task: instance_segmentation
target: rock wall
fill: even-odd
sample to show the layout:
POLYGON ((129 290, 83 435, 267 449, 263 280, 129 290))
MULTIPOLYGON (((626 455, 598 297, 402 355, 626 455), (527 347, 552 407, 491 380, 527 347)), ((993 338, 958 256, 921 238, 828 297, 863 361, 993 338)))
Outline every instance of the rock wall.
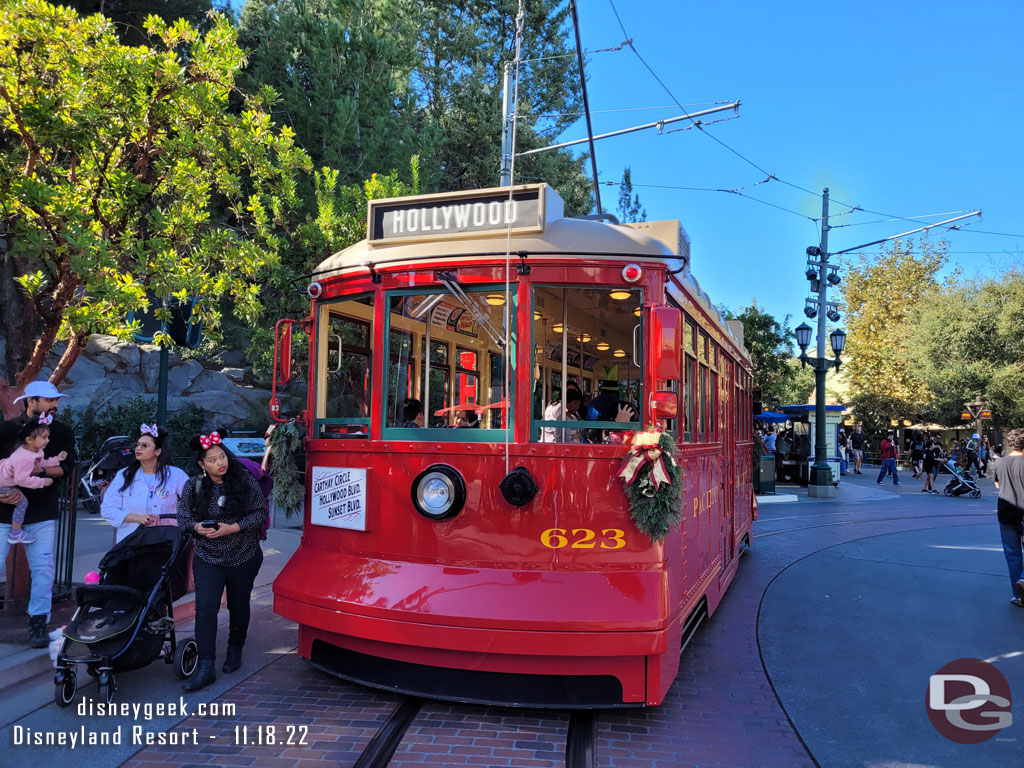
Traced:
MULTIPOLYGON (((59 389, 69 397, 62 402, 80 413, 92 407, 96 412, 125 403, 139 395, 155 400, 158 392, 159 348, 154 345, 127 344, 111 336, 93 335, 59 389)), ((169 358, 168 381, 168 412, 173 413, 191 404, 201 407, 208 413, 207 426, 236 427, 258 411, 268 423, 270 390, 255 385, 251 367, 244 366, 244 354, 236 351, 223 351, 205 365, 193 359, 183 359, 172 350, 169 358)), ((293 381, 288 387, 291 402, 286 412, 295 412, 305 406, 297 401, 305 393, 305 383, 293 381)), ((55 346, 38 378, 48 378, 64 350, 62 344, 55 346)))

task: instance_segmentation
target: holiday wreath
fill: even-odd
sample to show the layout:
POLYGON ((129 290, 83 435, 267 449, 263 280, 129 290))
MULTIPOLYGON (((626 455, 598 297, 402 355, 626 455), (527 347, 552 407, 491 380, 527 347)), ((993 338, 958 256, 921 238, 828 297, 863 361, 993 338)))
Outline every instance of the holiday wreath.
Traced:
POLYGON ((681 498, 683 471, 676 458, 675 440, 669 435, 657 428, 633 434, 629 452, 618 475, 625 481, 625 491, 630 502, 632 518, 637 527, 654 541, 658 541, 665 537, 670 529, 681 520, 681 498))

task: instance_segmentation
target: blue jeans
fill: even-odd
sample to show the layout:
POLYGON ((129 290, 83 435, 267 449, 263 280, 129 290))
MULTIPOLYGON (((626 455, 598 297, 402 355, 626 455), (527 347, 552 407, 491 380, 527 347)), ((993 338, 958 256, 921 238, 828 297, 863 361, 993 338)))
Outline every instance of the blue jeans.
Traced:
MULTIPOLYGON (((23 525, 23 530, 36 534, 36 541, 24 545, 31 575, 30 600, 28 606, 29 616, 45 615, 49 621, 55 570, 53 546, 56 529, 56 521, 51 521, 23 525)), ((9 546, 6 537, 11 528, 10 524, 0 524, 0 567, 6 562, 9 546)))
POLYGON ((1024 576, 1024 555, 1022 555, 1022 536, 1024 536, 1024 526, 1000 523, 1000 531, 1003 549, 1009 572, 1011 587, 1011 596, 1017 597, 1014 587, 1015 583, 1024 576))
POLYGON ((881 483, 887 475, 891 473, 895 485, 899 483, 897 471, 896 460, 894 459, 883 459, 880 472, 878 476, 877 482, 881 483))

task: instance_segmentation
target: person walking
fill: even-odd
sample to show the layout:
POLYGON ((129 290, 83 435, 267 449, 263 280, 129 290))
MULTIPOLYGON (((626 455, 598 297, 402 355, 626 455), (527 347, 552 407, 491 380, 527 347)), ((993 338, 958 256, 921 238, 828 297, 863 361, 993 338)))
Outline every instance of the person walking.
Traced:
POLYGON ((979 476, 983 478, 987 477, 988 467, 991 450, 988 436, 984 436, 980 441, 977 452, 979 476))
POLYGON ((978 451, 980 444, 980 437, 978 433, 973 433, 970 439, 966 444, 966 458, 968 477, 971 477, 970 473, 972 469, 976 469, 980 476, 981 470, 978 455, 978 451))
MULTIPOLYGON (((63 488, 60 483, 54 482, 46 487, 0 494, 0 564, 5 563, 10 545, 7 540, 15 506, 26 498, 28 505, 22 530, 34 538, 34 542, 24 543, 31 580, 29 604, 28 642, 34 649, 48 646, 47 626, 50 616, 55 568, 53 547, 63 488)), ((0 424, 0 458, 8 458, 17 446, 18 435, 25 423, 45 415, 53 419, 49 424, 49 440, 43 451, 45 458, 53 458, 64 452, 65 457, 57 466, 43 467, 34 474, 55 481, 64 476, 71 477, 76 460, 74 432, 55 418, 60 398, 65 397, 49 381, 36 381, 27 385, 23 394, 13 401, 23 403, 25 410, 23 414, 0 424)))
POLYGON ((925 443, 924 437, 919 431, 915 431, 912 437, 910 446, 911 456, 911 465, 914 478, 918 478, 922 475, 924 459, 925 443))
POLYGON ((993 468, 995 484, 998 490, 997 515, 1003 549, 1011 584, 1011 602, 1018 607, 1024 608, 1024 554, 1021 549, 1024 536, 1024 429, 1013 429, 1007 435, 1004 442, 1010 452, 997 461, 993 468))
POLYGON ((925 446, 923 453, 923 462, 922 469, 924 477, 924 485, 921 492, 936 494, 940 493, 934 487, 934 481, 937 475, 942 456, 942 452, 935 439, 930 439, 925 446))
POLYGON ((900 486, 897 471, 897 461, 899 454, 898 446, 894 434, 891 430, 882 441, 880 447, 880 454, 882 465, 876 483, 881 485, 886 476, 891 474, 893 478, 893 486, 900 486))
POLYGON ((866 445, 866 440, 863 434, 861 424, 856 424, 850 439, 850 443, 854 461, 854 473, 859 474, 863 474, 861 468, 864 452, 866 445))
POLYGON ((185 484, 178 506, 178 525, 184 532, 195 536, 193 567, 196 600, 195 629, 199 661, 197 671, 182 686, 186 692, 197 691, 215 682, 217 616, 225 589, 229 614, 229 633, 223 673, 232 673, 241 666, 241 656, 249 625, 251 590, 263 560, 259 539, 261 528, 267 516, 266 500, 255 478, 222 444, 219 431, 195 437, 191 444, 203 476, 185 484))
POLYGON ((184 471, 172 465, 170 451, 167 447, 168 432, 156 425, 142 424, 134 449, 134 458, 128 466, 117 473, 103 497, 100 510, 101 516, 116 528, 115 542, 119 542, 141 526, 162 525, 177 525, 177 505, 188 478, 184 471))

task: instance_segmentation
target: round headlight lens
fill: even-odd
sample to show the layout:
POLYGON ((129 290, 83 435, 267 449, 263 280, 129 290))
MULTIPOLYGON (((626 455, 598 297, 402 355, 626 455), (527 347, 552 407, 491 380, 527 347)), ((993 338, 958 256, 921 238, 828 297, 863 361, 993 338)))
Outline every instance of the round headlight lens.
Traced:
POLYGON ((426 517, 438 520, 455 515, 465 503, 465 487, 461 477, 453 468, 443 465, 435 465, 428 468, 417 477, 412 486, 412 499, 417 510, 426 517))

